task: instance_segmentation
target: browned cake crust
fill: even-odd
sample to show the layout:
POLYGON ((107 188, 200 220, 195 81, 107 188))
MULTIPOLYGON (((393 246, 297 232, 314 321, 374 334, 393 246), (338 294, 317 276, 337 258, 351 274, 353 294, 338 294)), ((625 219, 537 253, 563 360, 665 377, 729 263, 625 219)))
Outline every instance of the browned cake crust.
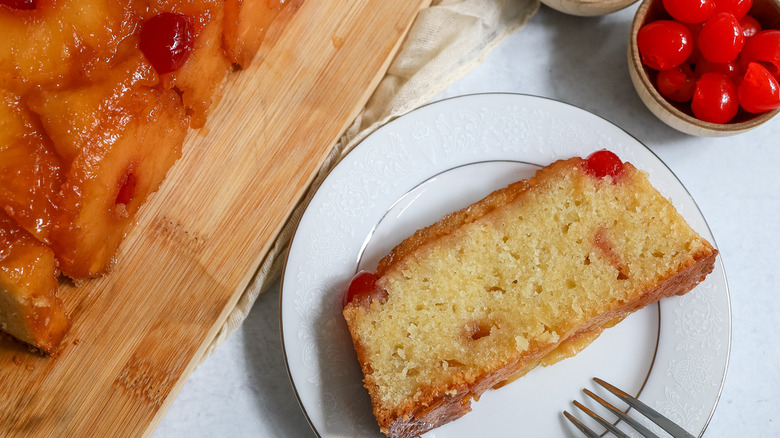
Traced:
MULTIPOLYGON (((712 272, 718 251, 701 238, 703 243, 684 264, 675 270, 642 285, 642 289, 629 295, 634 298, 619 303, 598 315, 578 321, 561 334, 557 342, 537 342, 532 339, 527 349, 499 368, 473 378, 463 373, 454 375, 452 382, 444 388, 433 385, 421 388, 416 396, 394 407, 382 405, 380 389, 372 377, 374 371, 368 349, 354 321, 359 318, 359 307, 365 304, 349 303, 344 309, 359 361, 365 377, 364 381, 374 403, 374 412, 381 430, 390 437, 413 437, 460 417, 470 411, 471 400, 477 400, 484 391, 523 374, 537 365, 548 354, 566 341, 575 339, 585 333, 597 333, 630 313, 665 297, 688 292, 712 272)), ((379 279, 391 271, 405 269, 405 262, 430 246, 447 245, 446 238, 464 225, 477 221, 511 203, 520 204, 526 202, 530 192, 571 168, 582 165, 581 157, 554 163, 539 171, 529 180, 520 181, 492 193, 482 200, 445 217, 435 224, 419 230, 398 245, 378 263, 376 274, 379 279)), ((593 245, 622 274, 624 268, 619 256, 612 248, 608 237, 602 237, 598 231, 593 239, 593 245)), ((625 163, 626 173, 639 173, 630 163, 625 163)), ((374 306, 379 303, 371 303, 372 311, 374 306)))

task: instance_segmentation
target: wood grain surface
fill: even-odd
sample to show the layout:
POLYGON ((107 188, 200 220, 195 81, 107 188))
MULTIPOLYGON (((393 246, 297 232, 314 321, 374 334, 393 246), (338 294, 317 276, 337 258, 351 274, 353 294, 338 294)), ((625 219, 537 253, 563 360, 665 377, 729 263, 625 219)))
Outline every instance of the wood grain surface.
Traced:
POLYGON ((0 437, 74 437, 149 436, 224 321, 333 144, 362 107, 386 69, 419 9, 431 0, 395 1, 367 0, 299 0, 288 7, 271 30, 251 68, 230 75, 221 101, 203 130, 190 132, 184 147, 184 156, 174 166, 160 190, 148 201, 119 251, 114 271, 106 277, 60 288, 60 294, 74 324, 59 358, 44 358, 9 340, 0 338, 0 437))

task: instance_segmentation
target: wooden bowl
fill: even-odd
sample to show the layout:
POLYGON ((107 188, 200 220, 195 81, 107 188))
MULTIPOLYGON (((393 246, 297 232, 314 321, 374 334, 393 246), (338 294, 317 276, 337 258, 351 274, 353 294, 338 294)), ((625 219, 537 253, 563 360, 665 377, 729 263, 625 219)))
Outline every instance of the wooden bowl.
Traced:
MULTIPOLYGON (((766 122, 779 113, 780 109, 760 114, 751 114, 741 109, 731 122, 724 124, 719 124, 702 121, 693 116, 689 103, 670 102, 661 95, 654 86, 657 72, 644 66, 641 61, 637 43, 637 36, 640 28, 647 23, 661 19, 671 19, 663 7, 661 0, 643 0, 636 13, 632 25, 628 50, 628 60, 631 79, 641 99, 651 112, 666 124, 682 132, 695 136, 714 137, 734 135, 754 128, 766 122)), ((753 0, 753 5, 749 13, 761 23, 763 29, 780 29, 780 4, 772 0, 753 0)))
POLYGON ((639 0, 541 0, 541 2, 549 7, 568 14, 573 15, 586 17, 591 16, 599 16, 608 14, 625 8, 637 2, 639 0))

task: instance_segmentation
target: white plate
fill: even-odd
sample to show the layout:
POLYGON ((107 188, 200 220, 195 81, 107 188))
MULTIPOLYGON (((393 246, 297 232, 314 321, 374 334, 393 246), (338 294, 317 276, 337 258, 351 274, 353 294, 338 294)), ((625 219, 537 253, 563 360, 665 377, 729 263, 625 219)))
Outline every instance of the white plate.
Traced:
MULTIPOLYGON (((616 126, 588 112, 560 102, 532 96, 505 94, 485 94, 460 97, 425 106, 378 129, 340 162, 323 183, 305 211, 291 243, 282 284, 281 319, 283 343, 289 374, 301 405, 315 432, 322 437, 349 436, 380 436, 346 325, 341 314, 341 294, 358 269, 373 269, 378 259, 411 233, 515 180, 530 176, 537 167, 564 158, 587 155, 605 147, 649 173, 651 182, 671 201, 697 232, 714 243, 713 238, 693 199, 669 169, 645 146, 616 126)), ((717 404, 728 362, 731 326, 729 294, 720 258, 713 273, 692 292, 643 309, 607 331, 579 355, 552 366, 537 369, 510 385, 486 392, 467 416, 427 433, 427 437, 514 436, 580 437, 561 415, 563 409, 572 410, 571 399, 582 399, 583 386, 602 394, 590 379, 596 375, 636 395, 698 436, 703 432, 717 404)))

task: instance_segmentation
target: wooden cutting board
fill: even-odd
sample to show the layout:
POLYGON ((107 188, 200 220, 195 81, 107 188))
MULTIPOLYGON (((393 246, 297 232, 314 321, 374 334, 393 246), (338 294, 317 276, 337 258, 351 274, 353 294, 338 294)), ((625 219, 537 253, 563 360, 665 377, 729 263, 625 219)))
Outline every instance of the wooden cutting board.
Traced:
POLYGON ((184 157, 174 166, 160 190, 148 201, 119 252, 117 266, 109 276, 62 288, 60 292, 74 325, 58 358, 43 358, 10 341, 0 340, 0 437, 94 437, 150 435, 234 305, 335 141, 352 121, 381 78, 419 9, 431 0, 299 0, 290 4, 271 30, 251 68, 230 76, 220 103, 204 129, 190 133, 184 147, 184 157))

